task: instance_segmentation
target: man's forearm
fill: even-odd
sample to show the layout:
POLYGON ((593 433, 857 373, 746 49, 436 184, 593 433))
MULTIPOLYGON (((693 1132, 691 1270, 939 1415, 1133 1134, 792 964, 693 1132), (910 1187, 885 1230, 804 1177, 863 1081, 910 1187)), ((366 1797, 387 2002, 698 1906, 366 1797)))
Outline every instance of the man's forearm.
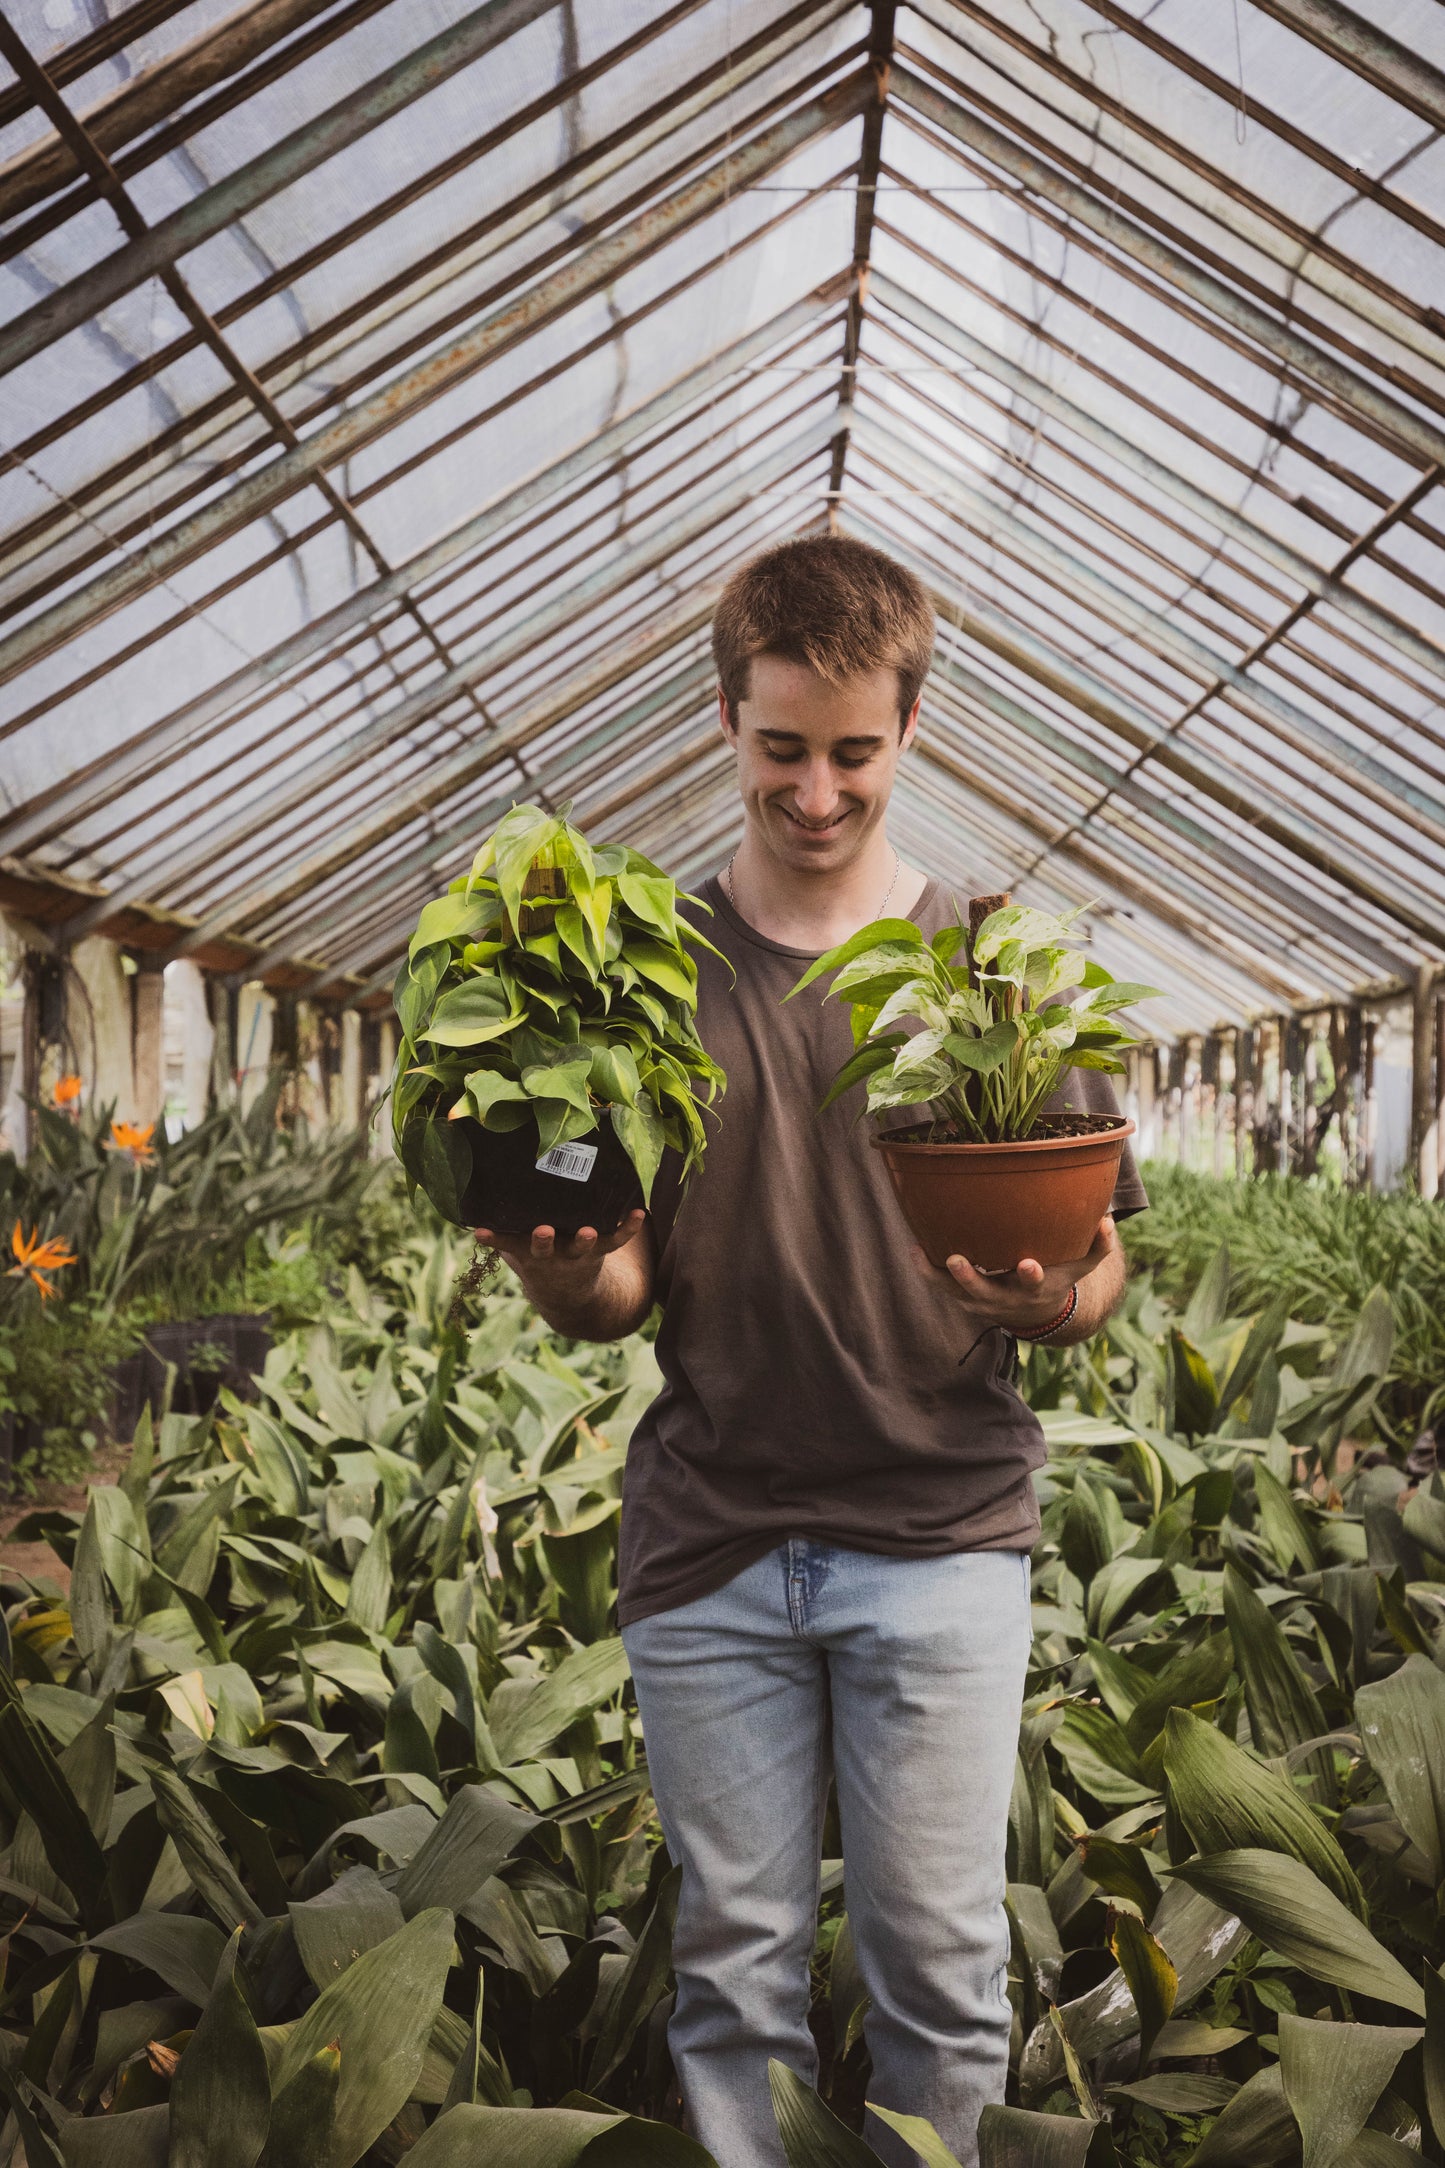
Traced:
POLYGON ((1106 1257, 1096 1269, 1078 1282, 1078 1302, 1069 1325, 1050 1337, 1048 1345, 1067 1346, 1084 1342, 1100 1330, 1122 1301, 1127 1281, 1127 1260, 1122 1251, 1116 1250, 1106 1257))
POLYGON ((549 1327, 565 1337, 593 1341, 609 1341, 623 1338, 640 1327, 651 1310, 653 1298, 651 1261, 644 1247, 630 1248, 609 1255, 591 1288, 582 1294, 559 1285, 544 1272, 525 1266, 517 1268, 524 1290, 549 1327))

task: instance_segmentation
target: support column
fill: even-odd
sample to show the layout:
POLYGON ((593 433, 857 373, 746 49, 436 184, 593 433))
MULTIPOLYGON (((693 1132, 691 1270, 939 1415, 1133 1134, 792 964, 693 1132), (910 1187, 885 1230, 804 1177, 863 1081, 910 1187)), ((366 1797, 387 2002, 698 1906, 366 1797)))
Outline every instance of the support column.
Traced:
POLYGON ((1428 964, 1420 966, 1415 976, 1412 991, 1411 1159, 1421 1197, 1435 1198, 1439 1184, 1439 1138, 1436 1085, 1434 1072, 1437 1031, 1435 992, 1436 968, 1428 964))
POLYGON ((216 1031, 210 1010, 207 981, 191 959, 180 959, 170 967, 165 980, 167 997, 179 1022, 182 1112, 183 1125, 188 1129, 200 1123, 209 1111, 212 1097, 216 1031))
POLYGON ((1445 1193, 1445 1001, 1437 994, 1435 1001, 1436 1046, 1435 1053, 1435 1076, 1436 1196, 1445 1193))
POLYGON ((1153 1044, 1140 1047, 1138 1057, 1138 1134, 1140 1156, 1147 1159, 1159 1156, 1156 1126, 1157 1050, 1153 1044))
POLYGON ((363 1107, 362 1020, 359 1011, 349 1006, 341 1012, 341 1041, 338 1118, 341 1124, 351 1130, 361 1126, 363 1107))
POLYGON ((133 1064, 136 1117, 142 1124, 161 1121, 164 1112, 166 1092, 164 1025, 165 986, 164 971, 154 956, 148 953, 137 959, 137 971, 131 983, 133 1010, 133 1064))
POLYGON ((1237 1178, 1242 1179, 1253 1173, 1254 1090, 1253 1086, 1254 1032, 1246 1029, 1235 1029, 1233 1043, 1234 1073, 1234 1123, 1235 1169, 1237 1178))
POLYGON ((1376 1177, 1378 1129, 1378 1096, 1376 1074, 1376 1020, 1371 1016, 1362 1013, 1362 1066, 1363 1096, 1361 1129, 1363 1178, 1366 1187, 1374 1189, 1376 1177))

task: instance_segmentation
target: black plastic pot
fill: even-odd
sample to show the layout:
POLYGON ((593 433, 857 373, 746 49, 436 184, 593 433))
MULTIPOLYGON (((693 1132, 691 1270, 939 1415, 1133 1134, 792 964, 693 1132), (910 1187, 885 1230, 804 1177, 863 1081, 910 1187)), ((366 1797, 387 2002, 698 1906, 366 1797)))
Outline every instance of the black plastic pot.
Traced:
POLYGON ((531 1120, 518 1130, 496 1133, 469 1116, 445 1125, 470 1158, 470 1173, 462 1165, 458 1181, 458 1224, 509 1236, 527 1235, 540 1224, 552 1227, 559 1235, 572 1235, 585 1225, 604 1236, 613 1233, 628 1213, 643 1203, 641 1183, 605 1112, 597 1129, 563 1150, 578 1160, 595 1149, 595 1156, 583 1177, 538 1170, 538 1135, 531 1120))
POLYGON ((256 1397, 254 1374, 262 1369, 273 1339, 268 1314, 225 1313, 192 1320, 164 1322, 147 1327, 141 1351, 116 1367, 112 1425, 118 1437, 130 1437, 144 1405, 157 1415, 163 1402, 167 1367, 174 1365, 176 1373, 170 1405, 176 1414, 203 1415, 213 1406, 223 1385, 247 1401, 256 1397), (203 1348, 225 1351, 225 1363, 194 1363, 195 1354, 203 1348))

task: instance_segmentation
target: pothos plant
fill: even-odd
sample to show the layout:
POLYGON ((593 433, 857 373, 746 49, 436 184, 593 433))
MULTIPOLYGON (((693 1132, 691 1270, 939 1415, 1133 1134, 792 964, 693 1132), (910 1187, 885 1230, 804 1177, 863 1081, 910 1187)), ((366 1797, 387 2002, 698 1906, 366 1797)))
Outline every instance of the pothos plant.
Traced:
POLYGON ((698 1039, 695 1021, 697 972, 685 943, 712 947, 678 912, 679 892, 671 878, 638 852, 620 845, 595 850, 567 819, 524 804, 513 808, 478 852, 469 871, 423 911, 393 992, 402 1035, 392 1093, 394 1135, 405 1169, 446 1215, 457 1190, 458 1159, 449 1125, 468 1115, 494 1133, 534 1127, 540 1155, 611 1123, 648 1199, 665 1149, 682 1153, 684 1178, 702 1157, 707 1140, 698 1099, 711 1104, 726 1082, 698 1039))
POLYGON ((1054 916, 1020 905, 994 910, 974 929, 954 923, 929 940, 907 919, 878 919, 815 961, 788 995, 789 1000, 821 976, 834 975, 829 993, 850 1008, 855 1051, 836 1075, 823 1106, 862 1081, 869 1114, 926 1103, 952 1135, 928 1141, 999 1142, 1024 1140, 1033 1133, 1064 1072, 1072 1068, 1122 1072, 1120 1052, 1134 1042, 1113 1015, 1158 990, 1115 980, 1103 966, 1079 953, 1072 930, 1082 911, 1054 916))

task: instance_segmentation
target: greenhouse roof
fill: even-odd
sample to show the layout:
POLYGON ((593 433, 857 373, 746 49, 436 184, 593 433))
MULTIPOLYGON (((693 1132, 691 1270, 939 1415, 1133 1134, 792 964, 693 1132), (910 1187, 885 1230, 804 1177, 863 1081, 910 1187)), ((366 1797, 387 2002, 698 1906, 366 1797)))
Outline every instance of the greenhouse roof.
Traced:
POLYGON ((1431 0, 1148 0, 673 0, 255 0, 7 1, 0 34, 0 218, 4 218, 0 900, 37 918, 337 998, 380 996, 415 917, 513 798, 566 802, 594 836, 624 836, 693 882, 727 857, 740 814, 715 720, 707 619, 721 579, 765 542, 829 524, 883 545, 921 573, 939 604, 938 658, 895 800, 899 844, 965 892, 1004 889, 1046 905, 1098 900, 1111 967, 1166 987, 1162 1028, 1189 1032, 1409 981, 1445 949, 1445 12, 1431 0))

